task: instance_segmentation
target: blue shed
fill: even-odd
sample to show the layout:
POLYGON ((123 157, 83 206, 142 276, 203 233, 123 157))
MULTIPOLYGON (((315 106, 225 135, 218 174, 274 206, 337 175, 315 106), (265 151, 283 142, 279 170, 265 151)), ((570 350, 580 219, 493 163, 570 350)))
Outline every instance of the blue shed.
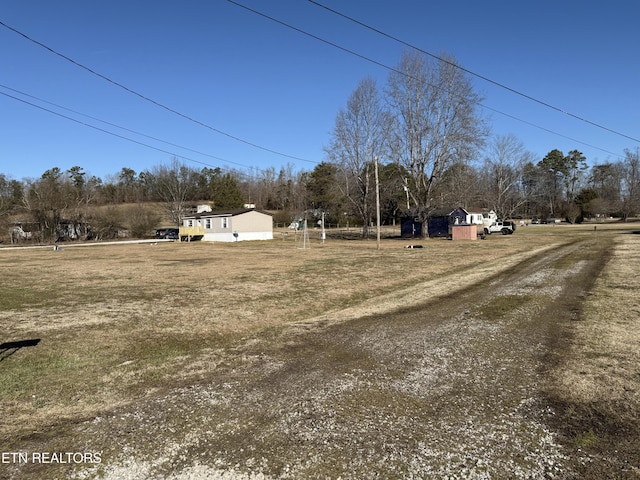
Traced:
POLYGON ((407 238, 422 237, 422 224, 417 217, 410 217, 402 217, 401 222, 401 235, 403 238, 407 238))
POLYGON ((433 216, 429 218, 428 225, 428 231, 429 237, 449 237, 449 226, 451 221, 449 216, 440 215, 442 216, 433 216))

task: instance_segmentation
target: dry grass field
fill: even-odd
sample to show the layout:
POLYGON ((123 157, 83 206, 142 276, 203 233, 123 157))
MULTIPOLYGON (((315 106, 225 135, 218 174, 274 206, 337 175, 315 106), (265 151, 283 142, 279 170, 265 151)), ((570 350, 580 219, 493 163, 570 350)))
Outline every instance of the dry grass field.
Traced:
POLYGON ((640 230, 634 234, 620 236, 610 254, 606 266, 594 283, 580 308, 580 314, 563 339, 562 359, 550 377, 550 398, 558 400, 560 413, 557 425, 580 451, 585 450, 605 459, 613 451, 621 459, 616 471, 604 462, 590 462, 581 473, 592 478, 640 478, 640 275, 640 230))
POLYGON ((65 246, 61 249, 0 249, 0 343, 39 340, 36 346, 0 350, 0 454, 0 478, 551 478, 577 478, 593 464, 602 472, 625 471, 619 478, 638 478, 638 435, 631 433, 619 459, 610 444, 620 439, 616 428, 637 428, 640 378, 638 368, 639 312, 636 301, 639 235, 625 234, 629 226, 615 224, 592 226, 532 226, 519 228, 513 236, 493 235, 482 241, 424 240, 422 249, 405 249, 406 241, 385 238, 379 251, 374 241, 328 239, 323 245, 314 237, 306 250, 291 238, 233 244, 177 243, 65 246), (100 452, 100 464, 18 462, 15 452, 100 452), (484 405, 499 404, 521 419, 506 430, 487 429, 504 411, 471 412, 459 399, 484 405), (479 421, 466 443, 449 444, 453 426, 479 421), (553 418, 522 419, 544 402, 554 409, 553 418), (496 382, 519 383, 503 396, 484 390, 496 382), (478 450, 483 442, 497 445, 486 464, 478 450), (440 434, 432 444, 426 441, 425 424, 440 434), (505 377, 498 382, 494 372, 504 370, 505 377), (420 429, 408 419, 423 418, 420 429), (397 428, 395 440, 384 435, 397 428), (327 446, 329 437, 341 448, 327 446), (361 409, 369 405, 371 418, 361 409))

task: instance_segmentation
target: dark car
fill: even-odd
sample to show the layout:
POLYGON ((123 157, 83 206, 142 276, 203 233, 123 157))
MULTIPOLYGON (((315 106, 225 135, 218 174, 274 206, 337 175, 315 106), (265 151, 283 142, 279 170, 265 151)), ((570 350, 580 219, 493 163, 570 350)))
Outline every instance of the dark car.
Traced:
POLYGON ((166 239, 177 240, 179 237, 179 229, 177 228, 163 228, 156 230, 155 237, 155 238, 162 239, 166 239))

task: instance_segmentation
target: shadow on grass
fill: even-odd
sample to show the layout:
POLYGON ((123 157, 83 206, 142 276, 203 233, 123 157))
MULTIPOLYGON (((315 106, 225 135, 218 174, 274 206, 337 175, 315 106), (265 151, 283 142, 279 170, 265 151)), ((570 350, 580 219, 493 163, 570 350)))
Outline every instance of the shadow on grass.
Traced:
POLYGON ((21 349, 25 347, 33 347, 38 345, 41 339, 30 339, 28 340, 23 340, 19 341, 7 342, 0 344, 0 361, 2 361, 14 354, 21 349))

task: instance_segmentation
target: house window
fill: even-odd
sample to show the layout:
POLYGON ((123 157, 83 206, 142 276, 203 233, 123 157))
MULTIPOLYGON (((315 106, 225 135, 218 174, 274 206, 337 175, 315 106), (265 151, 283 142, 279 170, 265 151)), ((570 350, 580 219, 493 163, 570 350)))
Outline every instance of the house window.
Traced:
POLYGON ((228 228, 228 218, 226 217, 222 217, 221 220, 221 224, 223 229, 224 229, 228 228))
POLYGON ((211 229, 212 227, 212 219, 208 218, 206 218, 205 221, 205 228, 207 229, 211 229))
POLYGON ((192 221, 194 220, 190 219, 187 222, 187 226, 189 227, 193 227, 194 222, 192 221))

